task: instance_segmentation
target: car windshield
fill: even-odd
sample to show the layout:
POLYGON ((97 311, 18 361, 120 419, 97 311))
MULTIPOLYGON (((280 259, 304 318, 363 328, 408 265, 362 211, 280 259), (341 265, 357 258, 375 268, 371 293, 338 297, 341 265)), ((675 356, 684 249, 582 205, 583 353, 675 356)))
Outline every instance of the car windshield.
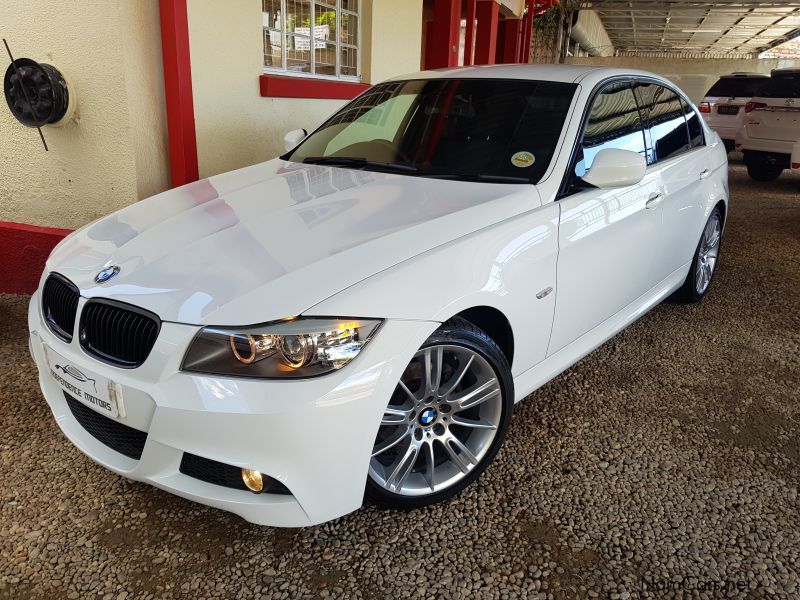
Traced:
POLYGON ((576 86, 572 84, 542 81, 487 79, 432 79, 391 82, 376 85, 340 110, 297 148, 282 157, 286 160, 438 178, 490 182, 537 183, 544 174, 554 153, 576 86))
POLYGON ((791 72, 772 76, 767 84, 759 91, 758 96, 770 98, 800 98, 800 71, 798 72, 791 72))
POLYGON ((706 94, 707 97, 734 97, 749 98, 755 95, 758 90, 768 81, 768 77, 725 77, 720 79, 710 88, 706 94))

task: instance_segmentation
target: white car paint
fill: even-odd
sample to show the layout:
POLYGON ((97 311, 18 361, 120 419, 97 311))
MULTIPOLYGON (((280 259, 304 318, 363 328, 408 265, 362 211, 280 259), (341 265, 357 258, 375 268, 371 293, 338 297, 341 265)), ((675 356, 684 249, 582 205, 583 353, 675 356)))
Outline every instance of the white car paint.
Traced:
POLYGON ((277 159, 172 190, 136 204, 73 233, 54 250, 41 279, 56 271, 74 282, 81 293, 78 315, 89 298, 113 298, 154 312, 164 321, 153 351, 139 369, 121 369, 91 358, 76 340, 65 344, 43 321, 39 291, 32 296, 28 315, 32 350, 43 393, 62 431, 84 454, 119 474, 240 515, 251 522, 280 526, 310 525, 345 515, 361 506, 371 449, 383 410, 410 358, 440 323, 468 308, 486 306, 501 312, 513 328, 515 349, 512 367, 516 400, 520 400, 650 309, 682 284, 707 217, 719 202, 727 204, 727 160, 720 137, 704 127, 706 145, 647 168, 640 183, 612 189, 589 189, 557 199, 586 106, 597 86, 614 77, 645 77, 671 87, 667 81, 642 72, 568 66, 496 66, 426 72, 414 78, 460 77, 545 79, 579 84, 553 160, 538 185, 467 183, 299 164, 277 159), (351 364, 326 376, 299 380, 257 380, 182 372, 185 350, 203 325, 250 325, 300 315, 384 318, 382 327, 351 364), (137 462, 96 441, 73 417, 47 365, 47 347, 90 372, 119 383, 127 411, 121 421, 148 434, 143 456, 137 462), (252 494, 199 481, 177 471, 183 452, 262 472, 285 484, 292 495, 252 494), (121 273, 107 285, 94 284, 95 273, 110 265, 118 265, 121 273))
MULTIPOLYGON (((749 161, 748 153, 769 156, 786 168, 792 168, 792 155, 795 143, 800 141, 800 98, 794 97, 754 96, 748 104, 748 110, 744 125, 737 134, 735 142, 736 150, 745 153, 745 162, 749 161)), ((773 78, 782 74, 796 75, 800 70, 796 69, 778 69, 773 71, 773 78)))
MULTIPOLYGON (((745 125, 747 115, 745 111, 745 105, 752 99, 752 94, 739 92, 734 95, 721 96, 712 94, 713 86, 700 105, 702 116, 708 126, 713 130, 725 141, 733 145, 738 132, 745 125)), ((745 86, 753 82, 760 83, 769 79, 767 75, 756 73, 734 73, 720 78, 720 82, 737 84, 741 82, 745 86)))

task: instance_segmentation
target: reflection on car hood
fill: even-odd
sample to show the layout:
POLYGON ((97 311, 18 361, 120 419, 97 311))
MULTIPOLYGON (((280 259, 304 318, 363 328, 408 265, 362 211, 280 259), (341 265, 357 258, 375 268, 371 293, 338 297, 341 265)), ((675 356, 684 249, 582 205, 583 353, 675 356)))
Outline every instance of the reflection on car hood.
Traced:
POLYGON ((149 309, 168 322, 223 325, 250 324, 294 316, 338 292, 378 272, 449 241, 539 205, 538 194, 533 186, 458 182, 286 162, 277 159, 161 193, 97 221, 66 238, 48 259, 48 270, 59 272, 74 282, 85 297, 109 297, 149 309), (120 266, 119 275, 102 285, 93 282, 98 271, 110 264, 120 266))

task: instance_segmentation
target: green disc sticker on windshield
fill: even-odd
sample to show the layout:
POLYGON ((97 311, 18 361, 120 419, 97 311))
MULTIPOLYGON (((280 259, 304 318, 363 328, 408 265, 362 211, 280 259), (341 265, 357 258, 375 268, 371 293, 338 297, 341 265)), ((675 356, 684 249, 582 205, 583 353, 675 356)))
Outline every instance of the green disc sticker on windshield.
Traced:
POLYGON ((514 154, 511 158, 511 162, 515 167, 522 168, 526 168, 531 166, 535 163, 535 158, 533 154, 529 152, 525 151, 521 151, 514 154))

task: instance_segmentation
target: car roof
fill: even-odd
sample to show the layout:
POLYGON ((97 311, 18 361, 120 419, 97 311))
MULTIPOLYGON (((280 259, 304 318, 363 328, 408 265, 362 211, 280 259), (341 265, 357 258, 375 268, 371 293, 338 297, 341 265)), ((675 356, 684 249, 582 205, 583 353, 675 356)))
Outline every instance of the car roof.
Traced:
POLYGON ((391 78, 386 81, 398 81, 416 79, 436 79, 467 78, 486 79, 490 78, 532 80, 576 83, 585 79, 591 85, 609 77, 618 76, 641 76, 650 77, 668 83, 664 78, 649 72, 637 70, 600 67, 596 66, 547 64, 539 65, 517 64, 505 65, 480 65, 476 66, 444 68, 424 71, 391 78))

